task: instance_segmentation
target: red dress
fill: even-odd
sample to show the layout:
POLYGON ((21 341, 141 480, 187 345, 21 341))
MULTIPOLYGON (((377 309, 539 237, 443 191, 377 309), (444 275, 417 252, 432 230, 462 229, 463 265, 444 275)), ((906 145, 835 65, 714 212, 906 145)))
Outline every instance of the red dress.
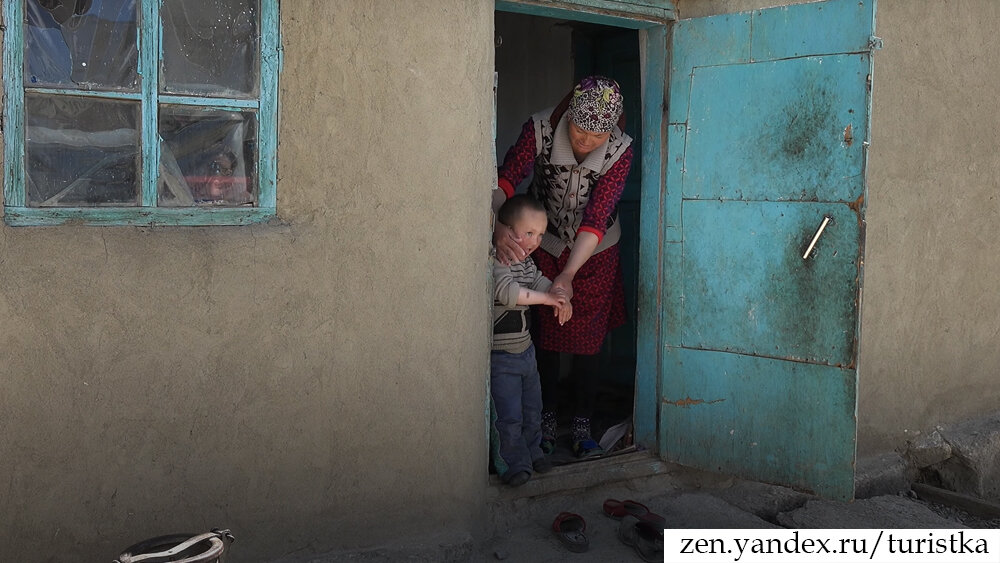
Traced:
MULTIPOLYGON (((535 345, 542 350, 589 355, 598 353, 607 333, 625 322, 624 293, 618 244, 614 244, 590 257, 579 270, 573 280, 573 317, 560 327, 551 307, 535 307, 537 332, 535 345)), ((623 191, 633 155, 632 147, 628 146, 613 165, 600 175, 589 190, 589 199, 582 208, 574 211, 582 215, 577 231, 587 231, 603 237, 623 191)), ((536 167, 536 151, 546 143, 536 143, 536 115, 525 124, 517 141, 508 151, 498 171, 498 184, 510 198, 515 188, 534 169, 537 183, 539 177, 544 177, 536 167)), ((538 267, 547 278, 553 279, 561 272, 571 252, 567 246, 557 257, 540 248, 532 255, 538 267)), ((550 223, 552 219, 552 211, 550 207, 550 223)))

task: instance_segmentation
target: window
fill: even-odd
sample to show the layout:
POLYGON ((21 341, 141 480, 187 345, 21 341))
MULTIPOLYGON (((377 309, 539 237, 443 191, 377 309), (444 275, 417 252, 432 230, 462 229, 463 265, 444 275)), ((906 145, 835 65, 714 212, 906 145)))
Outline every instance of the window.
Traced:
POLYGON ((4 22, 22 22, 7 26, 4 36, 4 169, 4 218, 9 225, 56 225, 69 222, 105 225, 227 225, 252 223, 269 219, 275 211, 278 44, 277 0, 15 0, 4 2, 4 22))

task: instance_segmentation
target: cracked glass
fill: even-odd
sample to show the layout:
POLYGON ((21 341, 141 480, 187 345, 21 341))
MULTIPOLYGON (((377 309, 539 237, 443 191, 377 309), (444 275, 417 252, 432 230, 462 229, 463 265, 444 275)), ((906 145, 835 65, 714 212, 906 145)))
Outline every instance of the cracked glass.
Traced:
POLYGON ((24 49, 24 78, 26 87, 66 87, 91 90, 138 92, 137 0, 27 0, 25 6, 24 49))

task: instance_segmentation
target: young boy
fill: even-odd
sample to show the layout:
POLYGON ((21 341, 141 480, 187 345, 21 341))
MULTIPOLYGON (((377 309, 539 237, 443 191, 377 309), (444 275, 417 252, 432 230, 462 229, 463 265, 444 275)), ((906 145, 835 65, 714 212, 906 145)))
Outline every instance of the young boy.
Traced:
POLYGON ((540 448, 542 399, 534 348, 530 334, 530 305, 550 305, 561 324, 572 316, 572 308, 564 294, 549 293, 552 282, 538 271, 530 255, 539 245, 547 226, 547 214, 542 204, 524 193, 508 198, 497 212, 497 221, 509 227, 525 253, 525 259, 507 266, 494 259, 493 265, 494 289, 494 322, 491 358, 491 392, 497 416, 495 427, 499 437, 498 471, 503 481, 512 486, 524 485, 533 472, 546 472, 552 467, 540 448))

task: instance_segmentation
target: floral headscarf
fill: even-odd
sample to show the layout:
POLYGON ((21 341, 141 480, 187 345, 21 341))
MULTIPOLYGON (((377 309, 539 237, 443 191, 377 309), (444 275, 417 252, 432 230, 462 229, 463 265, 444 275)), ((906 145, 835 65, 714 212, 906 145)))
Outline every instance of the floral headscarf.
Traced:
POLYGON ((612 131, 623 111, 623 99, 620 88, 617 82, 607 77, 594 75, 584 78, 574 88, 569 105, 569 117, 576 125, 585 130, 600 133, 606 133, 612 131))

